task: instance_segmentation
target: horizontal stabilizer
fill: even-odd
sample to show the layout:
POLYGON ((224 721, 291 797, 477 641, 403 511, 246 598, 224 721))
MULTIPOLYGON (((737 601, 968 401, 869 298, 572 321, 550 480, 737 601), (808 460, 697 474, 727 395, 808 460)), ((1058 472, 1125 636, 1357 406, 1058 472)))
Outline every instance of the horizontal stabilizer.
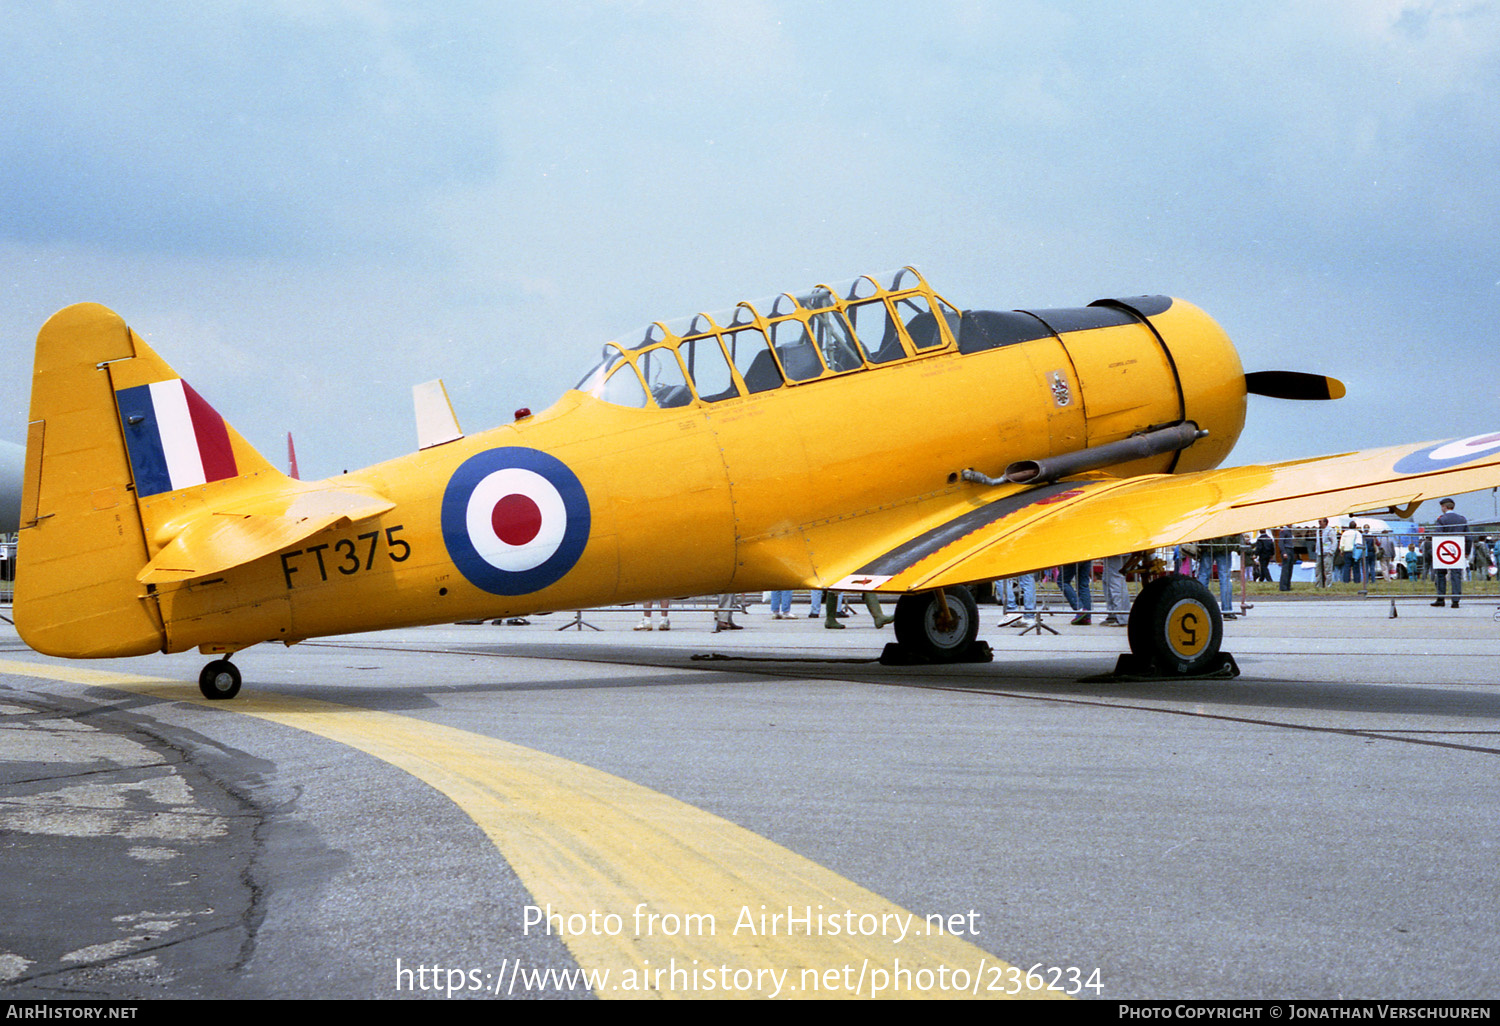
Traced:
POLYGON ((136 578, 144 584, 160 584, 210 576, 269 555, 330 527, 362 521, 394 509, 394 503, 374 493, 342 489, 321 489, 303 486, 257 496, 210 511, 200 511, 154 556, 136 578))

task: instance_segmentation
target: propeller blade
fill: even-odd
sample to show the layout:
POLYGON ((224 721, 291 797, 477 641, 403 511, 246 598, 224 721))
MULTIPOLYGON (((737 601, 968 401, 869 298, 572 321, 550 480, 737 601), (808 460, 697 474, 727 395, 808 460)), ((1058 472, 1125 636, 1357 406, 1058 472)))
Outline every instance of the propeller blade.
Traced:
POLYGON ((1283 399, 1300 400, 1325 400, 1342 398, 1346 393, 1345 385, 1339 380, 1321 375, 1287 371, 1264 371, 1248 373, 1244 376, 1248 393, 1283 399))

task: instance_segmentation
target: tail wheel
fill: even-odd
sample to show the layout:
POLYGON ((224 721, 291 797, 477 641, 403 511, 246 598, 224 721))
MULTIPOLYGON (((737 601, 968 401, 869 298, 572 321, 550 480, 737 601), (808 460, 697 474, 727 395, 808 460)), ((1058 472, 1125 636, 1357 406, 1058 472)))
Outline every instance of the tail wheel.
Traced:
POLYGON ((972 593, 965 587, 902 596, 897 602, 894 628, 898 643, 912 653, 929 662, 955 662, 965 657, 977 637, 979 622, 978 608, 972 593))
POLYGON ((1153 580, 1143 588, 1133 604, 1128 622, 1128 640, 1133 654, 1152 663, 1161 672, 1177 675, 1193 675, 1208 672, 1217 666, 1223 635, 1222 615, 1210 592, 1197 579, 1181 575, 1170 575, 1153 580))
POLYGON ((228 659, 210 661, 200 673, 199 684, 201 693, 210 700, 225 700, 235 698, 241 687, 242 680, 240 671, 228 659))

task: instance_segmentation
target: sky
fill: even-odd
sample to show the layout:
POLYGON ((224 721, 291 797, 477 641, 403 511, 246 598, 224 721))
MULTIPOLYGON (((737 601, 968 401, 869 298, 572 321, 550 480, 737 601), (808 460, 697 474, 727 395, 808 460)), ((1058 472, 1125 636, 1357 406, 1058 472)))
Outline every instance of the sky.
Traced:
MULTIPOLYGON (((960 309, 1075 307, 1101 297, 1167 293, 1203 306, 1234 339, 1247 369, 1313 370, 1346 380, 1351 394, 1337 403, 1295 404, 1254 397, 1233 465, 1497 430, 1494 336, 1500 305, 1500 0, 1272 0, 811 2, 386 2, 382 0, 198 0, 194 3, 6 0, 0 24, 0 325, 11 371, 0 386, 0 439, 24 441, 31 347, 40 324, 60 307, 87 300, 113 307, 248 439, 279 464, 292 431, 303 477, 327 476, 413 451, 412 384, 443 377, 465 431, 507 423, 518 406, 541 411, 585 374, 603 342, 652 321, 911 264, 960 309)), ((1460 500, 1470 519, 1496 515, 1494 492, 1460 500)))

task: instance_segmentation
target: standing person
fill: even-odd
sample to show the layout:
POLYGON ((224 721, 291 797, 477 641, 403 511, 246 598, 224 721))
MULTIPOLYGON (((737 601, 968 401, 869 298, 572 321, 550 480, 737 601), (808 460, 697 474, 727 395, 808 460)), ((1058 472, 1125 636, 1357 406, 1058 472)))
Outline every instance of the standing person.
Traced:
POLYGON ((1494 563, 1488 536, 1478 536, 1473 543, 1469 562, 1471 574, 1480 581, 1489 580, 1490 570, 1494 563))
POLYGON ((1092 597, 1091 593, 1092 571, 1092 559, 1081 562, 1063 565, 1061 569, 1060 588, 1065 598, 1076 614, 1070 622, 1074 625, 1091 625, 1092 597), (1075 580, 1077 584, 1076 592, 1074 585, 1075 580))
MULTIPOLYGON (((847 617, 846 598, 838 592, 827 591, 829 604, 837 609, 830 608, 830 614, 840 619, 847 617)), ((823 602, 825 591, 815 589, 810 591, 810 611, 809 618, 816 619, 822 615, 823 602)))
POLYGON ((793 618, 791 611, 792 590, 772 590, 770 594, 770 602, 773 619, 789 619, 793 618))
POLYGON ((713 628, 715 633, 725 630, 735 630, 742 629, 742 625, 733 622, 733 614, 735 610, 736 593, 723 593, 718 595, 713 628))
POLYGON ((1013 578, 1002 579, 997 586, 1004 590, 1006 611, 1008 612, 1013 601, 1012 584, 1018 585, 1020 592, 1020 605, 1023 613, 1021 620, 1022 626, 1030 626, 1036 622, 1036 577, 1033 572, 1013 578))
POLYGON ((1334 556, 1338 546, 1338 530, 1331 525, 1325 516, 1319 520, 1317 535, 1318 587, 1329 587, 1333 582, 1334 556))
POLYGON ((1123 570, 1126 555, 1116 555, 1103 558, 1102 578, 1107 614, 1100 625, 1113 626, 1126 626, 1128 619, 1128 587, 1123 570))
MULTIPOLYGON (((1451 535, 1463 536, 1469 523, 1466 518, 1455 512, 1455 502, 1450 498, 1445 498, 1439 503, 1444 512, 1435 520, 1434 536, 1451 535)), ((1447 589, 1446 584, 1450 578, 1453 584, 1453 597, 1450 608, 1458 609, 1461 597, 1463 573, 1462 569, 1447 570, 1434 568, 1433 572, 1438 597, 1431 605, 1442 608, 1447 589)), ((1435 539, 1428 544, 1435 544, 1435 539)))
MULTIPOLYGON (((830 590, 825 590, 821 594, 825 612, 824 628, 829 629, 844 629, 844 625, 838 622, 839 617, 848 613, 841 613, 840 609, 843 599, 843 594, 830 590)), ((814 607, 816 610, 816 598, 814 607)))
POLYGON ((1268 531, 1262 529, 1254 544, 1254 554, 1257 566, 1253 579, 1257 582, 1269 583, 1271 579, 1269 568, 1274 556, 1276 546, 1268 531))
POLYGON ((1276 536, 1276 542, 1280 550, 1281 564, 1281 570, 1279 584, 1279 591, 1290 592, 1294 568, 1296 561, 1296 532, 1289 526, 1285 526, 1278 529, 1276 536))
POLYGON ((1364 555, 1363 536, 1355 521, 1351 518, 1344 530, 1340 533, 1338 547, 1342 560, 1340 571, 1340 580, 1345 583, 1360 583, 1362 579, 1360 571, 1364 555))
POLYGON ((640 631, 650 631, 657 629, 668 632, 671 628, 668 612, 669 608, 669 600, 664 599, 655 602, 647 600, 644 604, 644 613, 643 618, 635 630, 640 631), (661 613, 661 624, 660 628, 654 628, 652 619, 653 611, 653 606, 658 606, 661 613))
POLYGON ((1404 557, 1404 562, 1407 572, 1407 580, 1418 580, 1422 578, 1421 561, 1421 553, 1419 545, 1414 538, 1413 543, 1408 547, 1404 557))
POLYGON ((1231 576, 1232 554, 1239 546, 1242 536, 1230 535, 1207 539, 1199 543, 1200 554, 1197 569, 1197 579, 1211 591, 1211 579, 1214 569, 1218 570, 1220 590, 1221 614, 1224 619, 1234 619, 1231 576))
POLYGON ((1395 542, 1393 533, 1388 529, 1378 539, 1382 572, 1387 581, 1396 579, 1397 573, 1395 566, 1395 542))
POLYGON ((880 629, 889 624, 894 622, 895 616, 888 616, 883 613, 878 595, 873 592, 864 592, 864 602, 873 620, 876 629, 880 629))

